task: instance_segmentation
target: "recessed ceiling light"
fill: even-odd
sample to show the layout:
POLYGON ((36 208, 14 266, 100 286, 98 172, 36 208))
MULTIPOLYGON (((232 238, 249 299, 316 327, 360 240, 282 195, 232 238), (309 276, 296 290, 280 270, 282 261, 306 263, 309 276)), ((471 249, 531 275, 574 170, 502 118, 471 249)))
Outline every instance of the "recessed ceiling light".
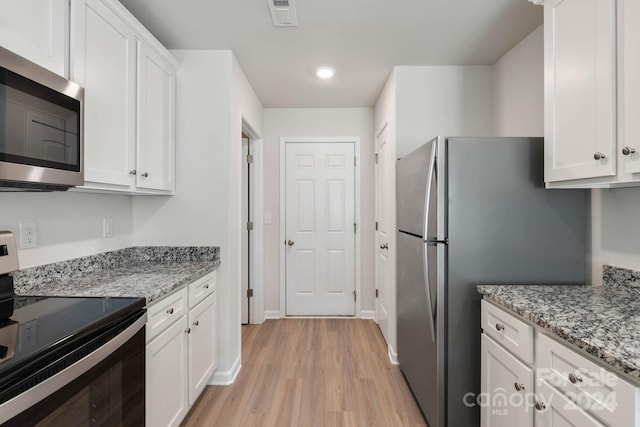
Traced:
POLYGON ((335 71, 333 68, 325 66, 321 66, 323 67, 318 67, 316 70, 316 74, 319 78, 324 79, 329 79, 333 77, 335 73, 335 71))

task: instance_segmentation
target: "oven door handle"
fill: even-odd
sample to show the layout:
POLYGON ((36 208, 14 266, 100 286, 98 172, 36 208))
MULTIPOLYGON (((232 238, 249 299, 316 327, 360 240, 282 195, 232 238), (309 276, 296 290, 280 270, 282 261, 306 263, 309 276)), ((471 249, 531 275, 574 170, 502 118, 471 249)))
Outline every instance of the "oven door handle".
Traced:
POLYGON ((0 405, 0 424, 4 423, 46 398, 73 381, 107 358, 128 341, 145 326, 147 318, 146 311, 141 317, 123 331, 96 350, 70 366, 35 386, 0 405))

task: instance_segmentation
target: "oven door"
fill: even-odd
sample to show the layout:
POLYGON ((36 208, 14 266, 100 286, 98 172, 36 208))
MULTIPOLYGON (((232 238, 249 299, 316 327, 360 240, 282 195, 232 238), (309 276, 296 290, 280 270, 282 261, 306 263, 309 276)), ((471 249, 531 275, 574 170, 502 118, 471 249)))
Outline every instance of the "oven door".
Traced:
POLYGON ((143 426, 145 422, 145 314, 118 335, 79 361, 0 406, 1 419, 17 414, 1 426, 123 426, 143 426))

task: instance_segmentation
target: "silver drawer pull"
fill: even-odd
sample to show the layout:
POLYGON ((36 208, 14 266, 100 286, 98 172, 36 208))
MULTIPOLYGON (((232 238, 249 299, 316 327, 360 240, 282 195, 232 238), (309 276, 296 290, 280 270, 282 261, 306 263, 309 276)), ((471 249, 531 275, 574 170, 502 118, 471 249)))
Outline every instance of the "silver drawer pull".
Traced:
POLYGON ((578 382, 582 382, 583 380, 581 376, 580 375, 576 375, 572 373, 571 372, 568 376, 569 380, 572 384, 576 384, 578 382))
POLYGON ((174 313, 174 309, 172 308, 170 308, 166 310, 166 313, 170 315, 172 315, 174 313))
POLYGON ((634 148, 627 146, 625 146, 622 150, 622 154, 626 156, 632 154, 636 153, 636 151, 634 148))
POLYGON ((209 284, 205 284, 204 287, 205 289, 209 289, 209 284))
POLYGON ((515 382, 514 386, 516 390, 517 391, 521 391, 526 387, 523 384, 515 382))
POLYGON ((536 410, 541 411, 542 411, 546 409, 546 405, 545 404, 541 402, 535 401, 535 402, 534 406, 536 410))
POLYGON ((594 157, 595 160, 601 160, 606 158, 606 155, 600 152, 596 152, 593 157, 594 157))
POLYGON ((497 323, 495 326, 496 330, 499 331, 503 331, 505 327, 503 324, 501 324, 497 323))

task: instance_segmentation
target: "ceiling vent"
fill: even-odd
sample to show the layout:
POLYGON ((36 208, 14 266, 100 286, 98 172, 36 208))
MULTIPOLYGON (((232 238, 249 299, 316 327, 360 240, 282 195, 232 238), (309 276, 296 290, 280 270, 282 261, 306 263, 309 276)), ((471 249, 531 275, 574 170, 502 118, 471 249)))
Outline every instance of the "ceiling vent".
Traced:
POLYGON ((298 25, 295 7, 295 0, 267 0, 268 2, 274 25, 278 27, 289 27, 298 25))

